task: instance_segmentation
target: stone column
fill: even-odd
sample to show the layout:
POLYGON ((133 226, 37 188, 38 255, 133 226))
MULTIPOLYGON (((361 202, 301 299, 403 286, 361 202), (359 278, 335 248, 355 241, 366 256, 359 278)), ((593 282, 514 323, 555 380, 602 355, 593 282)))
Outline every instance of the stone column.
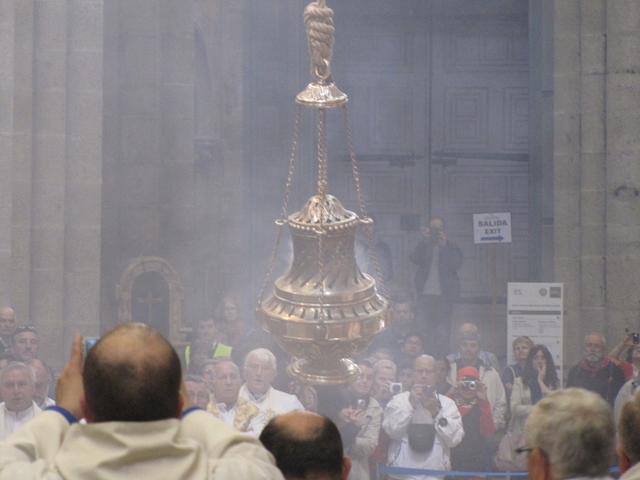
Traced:
POLYGON ((33 1, 1 0, 0 5, 0 106, 0 201, 0 304, 11 305, 16 309, 19 320, 23 321, 29 317, 28 300, 29 291, 30 237, 32 110, 32 97, 33 1))
POLYGON ((61 346, 66 345, 64 334, 64 274, 65 192, 68 119, 67 114, 68 73, 67 65, 68 19, 67 2, 63 0, 40 1, 35 0, 34 63, 34 124, 32 232, 31 298, 30 321, 40 330, 45 359, 55 355, 62 357, 61 346))
POLYGON ((194 25, 192 1, 159 0, 158 4, 160 13, 160 57, 159 84, 160 90, 159 145, 162 165, 161 188, 159 194, 161 218, 160 251, 179 273, 185 289, 185 318, 193 318, 194 314, 192 310, 194 258, 194 187, 195 183, 194 166, 194 25))
POLYGON ((572 364, 575 359, 575 350, 572 345, 580 334, 580 307, 581 303, 580 272, 580 149, 580 100, 579 96, 580 76, 580 58, 579 54, 580 38, 580 0, 556 0, 554 15, 554 134, 553 142, 554 162, 554 230, 555 280, 565 284, 565 329, 565 364, 572 364))
POLYGON ((619 341, 624 333, 624 328, 628 327, 636 332, 640 329, 640 124, 640 21, 640 0, 603 0, 606 23, 606 74, 603 105, 606 122, 605 161, 602 168, 606 173, 606 183, 602 183, 606 191, 606 297, 607 316, 609 323, 609 335, 612 341, 619 341))
POLYGON ((10 0, 1 0, 0 5, 0 103, 4 108, 0 115, 0 303, 5 305, 11 303, 11 249, 12 179, 12 165, 15 125, 14 104, 16 80, 15 75, 15 11, 15 2, 10 0))
POLYGON ((60 366, 66 358, 66 349, 74 332, 92 335, 98 333, 100 235, 102 149, 102 37, 103 0, 36 0, 34 14, 35 21, 34 46, 34 127, 31 264, 30 321, 38 327, 43 339, 42 346, 44 358, 60 366))
POLYGON ((101 227, 101 206, 103 98, 103 0, 69 0, 68 5, 69 36, 67 46, 67 62, 68 66, 66 106, 67 112, 65 203, 64 296, 64 338, 71 338, 75 330, 95 337, 99 332, 101 227))

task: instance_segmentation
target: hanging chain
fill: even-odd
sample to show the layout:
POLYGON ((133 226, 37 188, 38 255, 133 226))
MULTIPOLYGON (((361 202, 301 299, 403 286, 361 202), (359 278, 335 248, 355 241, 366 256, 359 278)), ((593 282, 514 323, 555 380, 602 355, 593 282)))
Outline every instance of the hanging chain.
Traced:
POLYGON ((361 188, 359 167, 353 143, 353 137, 347 105, 342 106, 344 114, 345 129, 347 140, 347 145, 350 157, 355 188, 360 211, 360 215, 365 224, 364 229, 366 234, 368 247, 368 256, 370 261, 373 265, 376 279, 379 285, 380 291, 384 296, 387 296, 383 275, 374 243, 373 228, 373 221, 369 218, 366 207, 366 203, 361 188))
POLYGON ((317 112, 317 159, 318 163, 317 194, 320 196, 324 206, 328 185, 327 157, 326 136, 326 113, 325 109, 321 108, 317 112))
POLYGON ((328 184, 327 157, 326 134, 326 110, 320 107, 317 112, 317 152, 318 170, 317 189, 320 200, 320 221, 319 225, 316 229, 316 233, 318 238, 318 267, 320 283, 319 302, 319 321, 322 325, 325 319, 324 302, 325 291, 324 284, 325 271, 323 238, 326 234, 325 225, 325 207, 328 184))
POLYGON ((270 257, 270 261, 268 267, 258 298, 257 305, 259 309, 267 287, 271 280, 279 247, 282 237, 283 226, 288 222, 288 205, 294 177, 298 147, 302 110, 300 106, 296 106, 293 131, 293 137, 290 152, 287 177, 283 198, 281 214, 281 218, 276 221, 277 233, 270 257))

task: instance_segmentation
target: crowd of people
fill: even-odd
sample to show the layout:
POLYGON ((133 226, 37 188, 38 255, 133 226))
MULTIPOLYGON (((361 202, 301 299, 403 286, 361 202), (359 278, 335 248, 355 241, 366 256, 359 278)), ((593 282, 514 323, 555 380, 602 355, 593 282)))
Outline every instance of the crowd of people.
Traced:
MULTIPOLYGON (((278 461, 280 451, 297 457, 285 467, 295 473, 306 471, 318 458, 318 452, 305 450, 319 438, 328 456, 321 463, 329 464, 333 454, 333 473, 357 480, 377 477, 381 465, 391 477, 421 479, 442 476, 441 471, 519 471, 527 468, 527 448, 542 445, 545 426, 533 431, 530 422, 551 397, 560 402, 563 383, 548 347, 521 336, 512 342, 514 364, 502 366, 495 354, 485 349, 478 326, 467 321, 452 333, 451 308, 461 292, 457 272, 463 259, 459 248, 447 238, 442 218, 433 217, 411 257, 417 267, 414 292, 392 297, 388 326, 356 360, 360 373, 351 384, 340 386, 313 386, 298 382, 286 373, 291 359, 268 334, 242 315, 239 301, 230 295, 223 298, 210 316, 198 319, 186 344, 171 346, 156 332, 139 324, 121 326, 102 338, 88 353, 83 368, 75 341, 72 359, 59 378, 55 402, 51 390, 55 375, 39 356, 39 335, 34 327, 19 324, 11 307, 0 307, 0 439, 24 452, 24 443, 67 452, 64 462, 88 462, 54 442, 43 446, 32 436, 48 427, 62 439, 67 430, 58 417, 72 423, 129 422, 106 432, 110 435, 124 435, 123 444, 153 459, 158 455, 143 440, 149 429, 143 428, 140 439, 128 433, 132 422, 183 418, 184 398, 201 411, 176 425, 163 424, 160 433, 196 438, 213 449, 215 457, 241 437, 248 443, 238 451, 255 453, 258 445, 246 439, 263 439, 278 461), (221 432, 222 443, 212 448, 216 434, 200 430, 208 423, 227 426, 221 432), (325 445, 337 437, 340 441, 339 451, 325 445), (149 400, 160 396, 165 399, 152 406, 149 400), (184 393, 174 399, 179 382, 184 393), (45 415, 41 412, 53 410, 59 416, 45 415), (283 440, 292 448, 282 450, 283 440), (157 371, 162 364, 168 372, 157 371)), ((593 401, 579 396, 571 386, 592 392, 620 419, 629 416, 640 374, 640 336, 631 333, 608 353, 604 335, 596 331, 585 337, 582 361, 570 369, 565 384, 567 397, 593 406, 593 401)), ((119 455, 99 442, 106 429, 93 427, 83 430, 107 463, 119 455)), ((263 462, 245 471, 267 478, 274 472, 263 462)), ((0 480, 4 463, 13 464, 14 450, 0 448, 0 480)), ((186 462, 200 462, 198 455, 188 448, 173 453, 186 462)), ((260 462, 266 461, 261 452, 256 454, 260 462)), ((540 448, 549 454, 553 447, 540 448)))
MULTIPOLYGON (((315 387, 297 382, 285 373, 290 359, 264 332, 248 329, 234 298, 226 297, 214 316, 198 321, 190 342, 178 349, 180 373, 189 402, 226 424, 234 431, 258 438, 273 419, 295 411, 322 414, 335 423, 349 461, 349 479, 374 479, 379 466, 426 470, 424 474, 398 475, 398 478, 429 478, 429 471, 513 471, 526 469, 527 456, 517 452, 527 446, 527 421, 539 403, 561 389, 561 380, 549 349, 543 345, 536 345, 529 337, 518 337, 512 343, 514 363, 501 368, 495 355, 483 349, 479 328, 471 323, 463 323, 455 333, 456 350, 445 355, 430 356, 418 324, 414 304, 409 297, 396 297, 391 306, 390 325, 356 361, 361 372, 349 385, 315 387)), ((13 309, 0 308, 0 438, 6 438, 56 403, 49 392, 53 376, 51 369, 39 358, 39 335, 32 326, 18 326, 13 309)), ((605 338, 600 332, 585 336, 583 359, 568 372, 566 387, 579 387, 595 393, 611 408, 615 407, 615 418, 620 418, 626 404, 633 400, 640 368, 640 349, 636 335, 630 334, 607 354, 605 338)), ((110 398, 111 393, 101 388, 100 395, 110 398)))

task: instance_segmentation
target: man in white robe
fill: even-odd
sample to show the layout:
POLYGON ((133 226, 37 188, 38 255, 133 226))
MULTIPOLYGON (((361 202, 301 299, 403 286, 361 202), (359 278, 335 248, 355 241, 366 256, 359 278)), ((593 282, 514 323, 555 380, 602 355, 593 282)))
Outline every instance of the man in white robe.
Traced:
POLYGON ((239 434, 211 415, 197 408, 183 411, 184 397, 180 394, 181 376, 180 362, 174 349, 159 333, 143 324, 126 324, 118 327, 103 337, 88 353, 83 367, 81 336, 76 336, 73 343, 71 359, 61 374, 56 391, 57 406, 50 407, 0 444, 0 480, 28 479, 32 480, 91 479, 125 480, 146 478, 189 479, 283 479, 270 454, 253 438, 239 434), (78 424, 76 418, 86 417, 87 424, 78 424))
POLYGON ((265 423, 263 416, 257 406, 250 401, 239 397, 239 391, 242 385, 242 379, 239 368, 232 360, 222 360, 215 363, 213 374, 213 398, 208 407, 208 411, 212 413, 223 421, 237 430, 257 437, 265 423))
POLYGON ((304 410, 304 407, 296 396, 274 389, 272 385, 277 373, 277 363, 274 354, 267 349, 259 348, 248 353, 245 360, 243 369, 245 384, 240 388, 239 397, 255 404, 261 412, 262 423, 259 428, 259 434, 270 419, 277 415, 298 410, 304 410))
MULTIPOLYGON (((451 470, 450 449, 458 445, 462 440, 464 433, 461 416, 454 401, 447 397, 439 394, 435 391, 435 361, 432 356, 422 355, 416 358, 414 365, 414 384, 410 390, 394 396, 385 408, 382 426, 392 440, 388 454, 388 466, 429 470, 451 470), (410 443, 409 425, 416 424, 416 415, 422 415, 435 431, 432 446, 424 451, 416 451, 410 443)), ((415 480, 431 479, 436 477, 425 475, 391 475, 392 478, 415 480)))
POLYGON ((33 370, 28 366, 19 362, 10 362, 0 373, 0 395, 4 401, 0 405, 0 439, 4 439, 42 411, 34 402, 35 384, 35 376, 33 370))

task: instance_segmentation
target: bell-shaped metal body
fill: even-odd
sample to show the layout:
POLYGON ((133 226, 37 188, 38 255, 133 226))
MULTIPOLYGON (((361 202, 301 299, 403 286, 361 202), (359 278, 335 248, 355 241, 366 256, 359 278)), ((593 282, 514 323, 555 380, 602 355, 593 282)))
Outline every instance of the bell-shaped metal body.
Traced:
POLYGON ((289 271, 275 282, 274 292, 259 305, 259 316, 265 329, 272 333, 283 349, 296 358, 289 368, 289 373, 307 383, 322 384, 336 384, 348 382, 359 372, 357 366, 348 358, 368 346, 376 334, 385 328, 388 305, 386 299, 377 293, 374 279, 361 271, 357 264, 354 252, 356 229, 363 221, 354 213, 345 209, 336 197, 329 195, 315 195, 308 200, 304 208, 287 218, 293 242, 293 260, 289 271))

